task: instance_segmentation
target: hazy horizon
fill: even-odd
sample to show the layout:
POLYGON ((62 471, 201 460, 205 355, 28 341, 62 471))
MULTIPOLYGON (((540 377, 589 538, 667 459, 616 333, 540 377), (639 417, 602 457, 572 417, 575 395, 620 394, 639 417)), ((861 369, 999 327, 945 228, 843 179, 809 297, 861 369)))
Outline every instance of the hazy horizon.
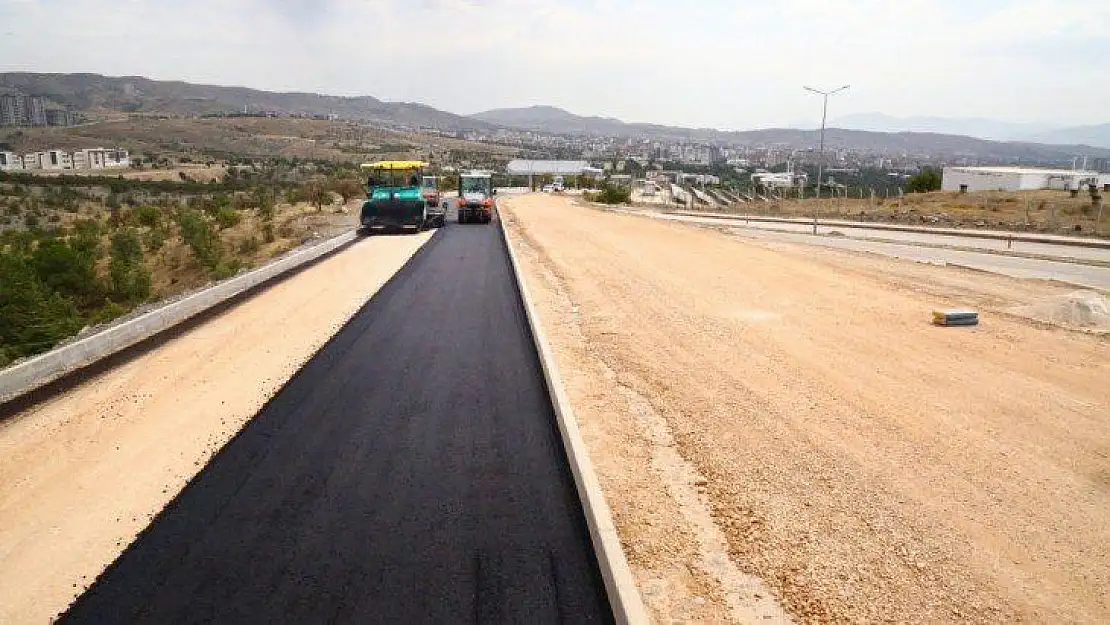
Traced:
POLYGON ((1110 4, 1096 0, 987 0, 973 4, 944 0, 825 2, 818 0, 784 0, 773 5, 706 0, 693 8, 655 0, 637 3, 572 0, 561 5, 533 0, 425 0, 397 7, 383 0, 248 0, 228 6, 213 0, 194 0, 185 11, 166 0, 133 0, 125 4, 85 0, 0 0, 0 71, 90 73, 345 96, 369 95, 384 100, 418 102, 458 114, 547 104, 584 116, 614 117, 625 121, 732 130, 814 127, 820 120, 820 97, 802 90, 803 85, 830 88, 849 83, 852 89, 830 99, 829 119, 880 113, 895 117, 985 118, 996 121, 1066 127, 1106 123, 1105 102, 1110 101, 1110 84, 1088 78, 1099 75, 1098 59, 1110 57, 1110 4))

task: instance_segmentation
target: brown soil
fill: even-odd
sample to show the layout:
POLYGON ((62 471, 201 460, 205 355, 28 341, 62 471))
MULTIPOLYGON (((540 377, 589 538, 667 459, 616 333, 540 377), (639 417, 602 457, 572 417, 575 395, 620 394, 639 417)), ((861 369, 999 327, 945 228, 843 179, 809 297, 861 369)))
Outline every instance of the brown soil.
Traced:
POLYGON ((227 167, 216 165, 209 167, 203 165, 183 166, 164 169, 151 169, 113 168, 89 170, 34 170, 17 172, 39 176, 59 176, 120 177, 124 179, 147 181, 181 181, 181 173, 193 181, 204 182, 221 181, 227 172, 227 167))
MULTIPOLYGON (((241 211, 241 223, 220 233, 226 256, 239 262, 243 270, 259 266, 288 251, 305 243, 336 235, 355 229, 358 224, 358 206, 361 200, 354 200, 344 207, 337 204, 319 211, 307 203, 293 205, 281 204, 276 207, 274 222, 275 240, 269 243, 264 242, 262 222, 253 211, 241 211), (248 241, 255 244, 249 248, 243 248, 248 241)), ((213 283, 214 279, 209 270, 203 266, 179 236, 171 237, 156 253, 146 252, 145 262, 152 275, 152 298, 158 300, 213 283)), ((107 271, 107 258, 101 270, 107 271)))
POLYGON ((1068 293, 1064 286, 818 248, 746 242, 708 230, 579 207, 566 199, 534 195, 502 201, 510 235, 522 246, 525 269, 640 587, 657 621, 782 620, 752 577, 761 581, 794 619, 806 622, 1098 622, 1110 619, 1110 448, 1110 346, 1106 338, 1020 318, 1006 311, 1068 293), (933 308, 977 306, 983 321, 977 328, 939 328, 929 324, 933 308), (716 561, 715 534, 722 537, 727 563, 716 561))
POLYGON ((368 158, 414 158, 426 156, 431 148, 443 157, 453 150, 481 153, 504 159, 518 152, 516 148, 429 135, 378 130, 358 123, 286 118, 251 118, 203 119, 177 118, 169 119, 117 119, 71 127, 27 128, 0 130, 0 140, 9 143, 16 152, 52 149, 77 149, 93 147, 122 147, 130 150, 133 156, 144 154, 168 154, 175 158, 187 155, 197 161, 211 159, 221 160, 233 156, 264 158, 280 157, 356 162, 368 158))
POLYGON ((0 424, 0 579, 0 623, 44 623, 69 605, 233 435, 241 429, 267 401, 431 235, 370 238, 282 282, 158 348, 0 424))

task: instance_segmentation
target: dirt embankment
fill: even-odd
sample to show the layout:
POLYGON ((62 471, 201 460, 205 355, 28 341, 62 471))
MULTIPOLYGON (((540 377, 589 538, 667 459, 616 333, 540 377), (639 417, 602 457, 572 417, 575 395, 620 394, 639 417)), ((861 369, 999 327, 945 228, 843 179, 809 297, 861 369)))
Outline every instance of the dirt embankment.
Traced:
MULTIPOLYGON (((1073 199, 1068 192, 1046 190, 1018 192, 990 191, 968 193, 940 192, 908 194, 903 197, 881 198, 774 199, 769 202, 753 202, 708 208, 698 204, 692 208, 720 212, 811 219, 816 211, 823 219, 844 219, 864 222, 972 229, 988 229, 1009 231, 1110 237, 1110 210, 1099 210, 1086 190, 1073 199)), ((1099 192, 1105 202, 1106 192, 1099 192)))
POLYGON ((391 277, 431 235, 366 239, 242 303, 165 344, 36 407, 0 425, 0 580, 0 623, 44 623, 68 606, 207 462, 322 345, 391 277))
POLYGON ((1110 619, 1110 443, 1110 345, 1105 337, 1051 327, 1006 312, 1067 293, 1068 287, 823 249, 745 242, 703 229, 583 208, 561 198, 527 196, 503 202, 510 235, 520 244, 525 268, 638 581, 655 618, 705 621, 784 620, 776 601, 796 620, 811 622, 1097 622, 1110 619), (929 324, 933 307, 978 306, 984 321, 978 328, 937 328, 929 324))

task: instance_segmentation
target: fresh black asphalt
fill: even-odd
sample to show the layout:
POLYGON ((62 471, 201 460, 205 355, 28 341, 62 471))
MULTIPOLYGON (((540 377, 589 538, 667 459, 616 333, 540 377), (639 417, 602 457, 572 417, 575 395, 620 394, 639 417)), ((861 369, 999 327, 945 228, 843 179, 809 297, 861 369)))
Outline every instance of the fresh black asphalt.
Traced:
POLYGON ((438 233, 203 470, 62 618, 67 623, 465 623, 610 623, 612 619, 519 296, 497 225, 450 225, 438 233))

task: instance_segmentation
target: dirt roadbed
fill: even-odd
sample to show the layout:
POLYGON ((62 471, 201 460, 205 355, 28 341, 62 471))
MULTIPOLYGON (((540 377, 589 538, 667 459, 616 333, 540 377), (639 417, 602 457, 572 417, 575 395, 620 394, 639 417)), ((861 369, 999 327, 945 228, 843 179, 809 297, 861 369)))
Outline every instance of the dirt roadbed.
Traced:
POLYGON ((340 327, 415 253, 431 234, 363 239, 345 250, 281 282, 161 346, 91 380, 0 425, 0 579, 0 623, 44 623, 67 607, 206 463, 340 327))
POLYGON ((1071 287, 814 247, 744 241, 716 231, 595 210, 563 198, 533 195, 502 200, 502 216, 520 250, 525 271, 635 574, 655 620, 800 622, 1102 622, 1110 618, 1110 369, 1110 338, 1020 317, 1015 311, 1067 294, 1071 287), (978 307, 984 322, 974 329, 930 326, 932 309, 978 307))

